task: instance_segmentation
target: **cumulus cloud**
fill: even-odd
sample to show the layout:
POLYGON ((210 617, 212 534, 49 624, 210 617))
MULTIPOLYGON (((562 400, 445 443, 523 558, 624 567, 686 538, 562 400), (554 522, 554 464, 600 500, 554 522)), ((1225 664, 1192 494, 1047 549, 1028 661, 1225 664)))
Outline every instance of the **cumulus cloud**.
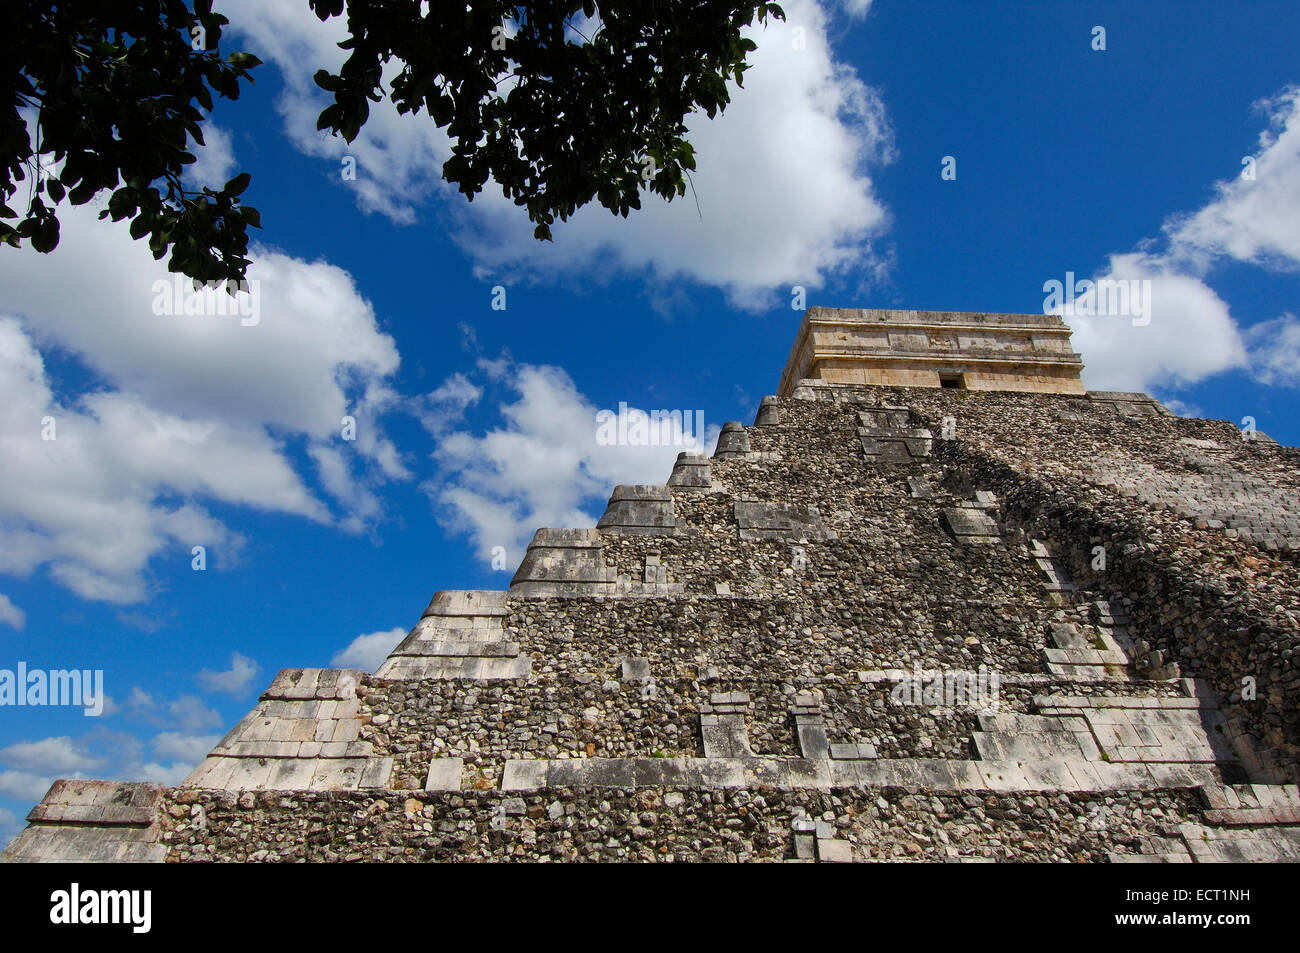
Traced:
POLYGON ((56 778, 96 778, 109 780, 148 781, 170 785, 180 783, 220 740, 221 716, 195 696, 185 696, 160 702, 136 686, 132 691, 124 709, 132 718, 161 728, 152 737, 144 740, 132 734, 99 726, 79 737, 55 736, 14 743, 0 749, 0 794, 28 803, 40 800, 56 778))
POLYGON ((24 611, 13 603, 7 595, 0 593, 0 622, 10 626, 20 631, 26 626, 26 615, 24 611))
POLYGON ((701 435, 695 411, 678 407, 683 426, 671 425, 672 432, 659 446, 604 443, 600 435, 601 420, 615 420, 621 412, 626 421, 646 412, 637 408, 597 408, 580 391, 562 368, 515 363, 505 358, 480 362, 480 370, 508 397, 498 405, 502 425, 479 435, 466 429, 448 431, 440 438, 433 457, 439 468, 437 477, 422 484, 446 528, 470 535, 481 558, 490 560, 494 546, 505 547, 510 562, 517 563, 534 529, 545 526, 592 526, 616 483, 665 483, 679 451, 706 452, 715 441, 719 427, 708 424, 701 435))
POLYGON ((1249 350, 1252 373, 1256 380, 1267 386, 1277 385, 1300 388, 1300 322, 1294 314, 1288 312, 1278 317, 1252 326, 1246 333, 1246 344, 1249 350))
POLYGON ((0 793, 24 801, 39 801, 55 778, 93 778, 113 780, 152 781, 164 784, 178 784, 220 739, 221 716, 196 696, 186 695, 160 702, 137 686, 133 688, 124 706, 106 698, 105 717, 124 711, 134 720, 163 729, 145 741, 129 733, 98 726, 79 737, 59 736, 14 743, 0 750, 0 764, 7 768, 0 772, 0 793), (152 757, 145 755, 152 748, 152 757))
POLYGON ((150 745, 156 759, 177 762, 187 766, 185 774, 206 757, 222 738, 220 734, 203 734, 197 735, 178 732, 160 732, 151 740, 150 745))
POLYGON ((482 396, 483 389, 473 383, 462 373, 456 373, 447 379, 442 385, 413 403, 416 415, 427 432, 435 437, 440 436, 460 421, 468 408, 476 404, 482 396))
POLYGON ((133 699, 137 709, 147 699, 160 721, 171 717, 175 722, 146 742, 128 733, 99 726, 76 738, 64 735, 12 743, 0 749, 0 795, 28 803, 39 801, 56 778, 96 778, 109 780, 148 781, 171 785, 179 783, 220 739, 220 735, 196 730, 197 724, 210 726, 214 713, 184 698, 158 706, 143 692, 137 692, 133 699))
POLYGON ((1260 384, 1294 384, 1300 380, 1300 335, 1295 316, 1289 313, 1243 330, 1225 302, 1207 283, 1208 272, 1218 260, 1231 259, 1272 270, 1300 268, 1300 87, 1290 87, 1258 105, 1267 113, 1269 125, 1260 135, 1254 176, 1215 184, 1215 198, 1197 212, 1171 216, 1163 227, 1164 242, 1147 241, 1135 252, 1110 256, 1108 266, 1094 277, 1100 280, 1144 280, 1150 282, 1150 311, 1148 323, 1137 325, 1126 316, 1068 316, 1077 348, 1085 359, 1084 381, 1092 389, 1142 390, 1189 385, 1229 370, 1247 370, 1260 384))
POLYGON ((199 696, 184 694, 169 700, 159 700, 135 685, 129 694, 124 710, 131 719, 171 731, 178 731, 188 734, 199 734, 220 728, 224 723, 219 712, 209 706, 199 696))
POLYGON ((252 659, 237 651, 232 653, 230 668, 222 671, 214 671, 205 668, 199 672, 197 677, 200 684, 205 690, 238 696, 246 693, 261 670, 259 665, 252 659))
POLYGON ((262 247, 248 273, 260 301, 258 323, 244 326, 238 316, 156 314, 154 305, 181 282, 118 225, 97 221, 94 205, 64 209, 59 252, 47 257, 25 250, 0 257, 0 283, 6 290, 0 327, 0 449, 6 462, 6 492, 0 502, 0 571, 26 575, 41 566, 83 598, 122 603, 136 602, 148 595, 148 563, 167 550, 188 561, 193 545, 206 546, 211 567, 224 568, 236 559, 243 539, 206 509, 211 501, 285 513, 358 531, 383 514, 371 501, 375 485, 411 477, 382 427, 381 417, 401 402, 385 381, 399 367, 398 351, 346 271, 324 262, 309 263, 262 247), (95 377, 83 393, 55 394, 42 352, 53 348, 78 358, 95 377), (337 517, 295 469, 284 438, 301 437, 318 456, 332 455, 329 471, 314 475, 339 512, 337 517), (344 417, 354 418, 355 440, 342 439, 344 417))
POLYGON ((332 657, 330 664, 335 667, 361 669, 372 673, 379 668, 391 652, 406 635, 408 631, 401 627, 357 636, 351 643, 332 657))
POLYGON ((1165 226, 1176 255, 1204 254, 1229 257, 1244 262, 1289 269, 1300 267, 1300 87, 1292 86, 1254 105, 1266 115, 1270 126, 1260 133, 1253 178, 1238 177, 1215 185, 1216 198, 1194 214, 1173 217, 1165 226))
MULTIPOLYGON (((310 263, 258 246, 247 277, 258 282, 259 320, 255 326, 244 326, 238 317, 155 314, 155 302, 183 280, 152 259, 145 244, 133 242, 119 224, 96 221, 94 205, 61 209, 62 235, 59 250, 53 255, 19 252, 0 260, 0 278, 5 288, 5 311, 25 318, 41 345, 51 343, 71 351, 118 389, 189 417, 219 420, 231 426, 271 426, 325 440, 338 436, 342 418, 367 400, 367 389, 396 371, 400 360, 392 338, 378 330, 373 311, 345 270, 324 262, 310 263), (349 390, 348 377, 359 383, 349 390)), ((358 426, 358 445, 368 428, 358 426)))
POLYGON ((202 131, 205 145, 199 146, 191 138, 188 150, 196 156, 196 161, 185 169, 184 176, 188 185, 206 186, 219 191, 228 180, 235 175, 237 166, 231 134, 209 120, 203 124, 202 131))
POLYGON ((47 737, 38 741, 12 744, 0 749, 0 762, 20 771, 50 773, 62 776, 79 776, 103 766, 104 760, 90 753, 84 741, 74 741, 70 736, 47 737))
POLYGON ((55 779, 49 776, 14 770, 0 770, 0 794, 24 802, 39 802, 55 779))
POLYGON ((1246 350, 1228 305, 1199 278, 1174 271, 1166 258, 1138 253, 1112 256, 1103 279, 1150 282, 1149 303, 1148 324, 1136 324, 1129 315, 1076 315, 1066 318, 1074 331, 1073 344, 1085 360, 1084 378, 1090 390, 1147 390, 1198 383, 1209 376, 1246 365, 1246 350))
POLYGON ((12 744, 0 749, 0 763, 6 767, 0 771, 0 794, 27 803, 39 801, 56 778, 98 778, 112 780, 140 780, 168 784, 179 783, 220 736, 186 741, 181 734, 161 733, 153 743, 155 758, 145 757, 145 744, 131 735, 98 727, 81 737, 55 736, 12 744), (203 742, 208 746, 198 753, 203 742))
MULTIPOLYGON (((788 20, 749 30, 758 45, 742 89, 720 117, 692 116, 687 123, 698 161, 691 191, 671 203, 646 195, 644 208, 625 220, 590 205, 554 229, 554 243, 537 243, 523 211, 491 186, 470 205, 439 179, 439 169, 450 153, 447 137, 425 116, 399 116, 388 101, 371 106, 369 123, 351 145, 319 134, 314 122, 329 98, 310 81, 313 69, 341 64, 344 24, 337 18, 323 25, 305 8, 238 0, 226 11, 253 51, 280 69, 286 83, 278 104, 288 137, 302 152, 328 160, 331 177, 346 154, 357 159, 357 179, 342 185, 354 189, 359 206, 401 223, 414 222, 419 205, 437 196, 460 224, 456 237, 476 259, 480 274, 525 279, 611 274, 611 268, 645 276, 660 296, 665 282, 691 280, 725 289, 735 304, 757 308, 771 303, 774 290, 798 284, 815 289, 835 274, 876 275, 889 261, 872 244, 888 226, 888 214, 876 195, 868 170, 893 158, 892 135, 880 96, 835 57, 828 39, 826 12, 812 0, 785 3, 788 20)), ((868 4, 859 0, 845 4, 851 15, 864 15, 868 4)))

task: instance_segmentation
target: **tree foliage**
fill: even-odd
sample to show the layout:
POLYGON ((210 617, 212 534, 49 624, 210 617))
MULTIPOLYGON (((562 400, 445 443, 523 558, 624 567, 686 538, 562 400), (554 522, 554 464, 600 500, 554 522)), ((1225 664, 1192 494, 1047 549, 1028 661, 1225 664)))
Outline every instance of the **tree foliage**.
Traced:
MULTIPOLYGON (((453 153, 442 168, 443 177, 471 199, 493 178, 516 204, 526 207, 538 238, 550 238, 550 225, 593 199, 622 216, 639 207, 643 184, 668 200, 685 192, 685 172, 695 168, 694 152, 686 137, 685 117, 701 109, 711 118, 729 102, 728 79, 741 85, 754 42, 740 35, 743 26, 785 16, 778 4, 714 0, 632 0, 599 6, 591 0, 548 0, 523 5, 504 1, 462 4, 422 3, 351 0, 346 7, 349 39, 340 45, 351 53, 338 74, 320 70, 314 79, 336 99, 319 117, 318 125, 353 141, 366 121, 370 105, 388 95, 400 113, 425 111, 452 137, 453 153), (383 88, 384 69, 391 60, 401 65, 387 92, 383 88)), ((320 18, 343 15, 343 0, 309 0, 320 18)))
POLYGON ((238 201, 250 178, 246 173, 229 180, 221 191, 183 189, 183 167, 196 159, 187 149, 187 135, 201 146, 203 113, 213 110, 213 95, 235 100, 257 59, 244 52, 221 58, 215 50, 227 19, 211 10, 211 0, 196 0, 192 9, 182 0, 100 0, 72 4, 5 0, 0 18, 0 96, 0 240, 16 248, 25 240, 39 252, 51 252, 59 242, 58 204, 83 205, 105 190, 111 192, 101 218, 127 219, 134 239, 147 237, 155 259, 171 253, 167 268, 207 282, 244 277, 249 226, 261 226, 257 210, 238 201))
MULTIPOLYGON (((693 0, 629 0, 600 7, 590 0, 544 0, 536 3, 351 0, 344 14, 344 0, 306 0, 321 20, 347 15, 349 55, 337 74, 318 69, 314 79, 335 100, 320 114, 318 126, 353 142, 369 118, 370 104, 389 98, 400 113, 426 113, 449 134, 453 150, 441 173, 471 200, 493 179, 536 225, 536 237, 550 239, 552 225, 594 199, 617 215, 639 208, 643 187, 669 199, 682 194, 696 158, 686 135, 686 118, 700 109, 712 118, 729 103, 728 81, 742 82, 755 42, 741 36, 743 26, 785 16, 778 4, 693 0)), ((58 204, 82 204, 111 189, 104 217, 128 221, 133 238, 146 238, 156 259, 172 251, 167 268, 207 282, 244 277, 249 226, 260 227, 258 210, 239 203, 250 177, 240 173, 220 190, 183 188, 184 166, 195 161, 187 139, 203 144, 201 125, 216 96, 235 100, 257 59, 248 53, 217 54, 225 19, 208 0, 101 0, 79 3, 3 0, 0 22, 0 241, 49 253, 58 244, 58 204)))

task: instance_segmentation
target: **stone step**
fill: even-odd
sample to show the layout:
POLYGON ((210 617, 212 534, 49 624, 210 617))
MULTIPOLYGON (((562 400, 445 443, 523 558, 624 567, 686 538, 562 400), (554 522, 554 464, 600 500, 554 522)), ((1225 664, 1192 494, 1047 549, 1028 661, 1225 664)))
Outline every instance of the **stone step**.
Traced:
POLYGON ((520 649, 519 643, 511 641, 449 641, 418 640, 404 644, 390 656, 430 656, 461 657, 472 656, 484 658, 494 658, 501 657, 512 658, 518 656, 520 649))
POLYGON ((660 485, 619 485, 614 488, 604 513, 596 525, 603 532, 618 535, 672 535, 675 531, 675 521, 673 495, 668 486, 660 485))
POLYGON ((1095 792, 1195 788, 1215 782, 1214 770, 1198 765, 1159 765, 1090 763, 1081 760, 1051 759, 1036 761, 977 761, 934 759, 891 759, 817 760, 762 757, 727 758, 665 758, 508 760, 502 775, 501 788, 507 791, 594 787, 749 788, 765 785, 782 789, 885 788, 925 788, 938 792, 977 791, 1008 792, 1095 792))
POLYGON ((1188 822, 1180 825, 1179 831, 1196 863, 1221 863, 1300 862, 1300 827, 1267 827, 1257 830, 1247 830, 1239 828, 1222 828, 1188 822))
POLYGON ((42 800, 28 815, 29 824, 0 854, 0 862, 102 862, 115 863, 160 862, 166 857, 166 846, 157 842, 160 832, 158 806, 165 790, 160 786, 146 783, 84 780, 63 780, 55 782, 42 800))
POLYGON ((708 489, 712 487, 712 477, 709 459, 703 454, 681 452, 678 456, 667 484, 671 487, 690 490, 708 489))
POLYGON ((446 680, 455 679, 478 680, 525 679, 530 676, 532 669, 532 659, 526 656, 511 657, 449 656, 395 656, 391 656, 377 672, 377 677, 396 680, 446 680))
POLYGON ((388 757, 274 758, 208 756, 183 783, 182 787, 227 790, 358 790, 366 788, 386 788, 391 777, 393 761, 388 757))

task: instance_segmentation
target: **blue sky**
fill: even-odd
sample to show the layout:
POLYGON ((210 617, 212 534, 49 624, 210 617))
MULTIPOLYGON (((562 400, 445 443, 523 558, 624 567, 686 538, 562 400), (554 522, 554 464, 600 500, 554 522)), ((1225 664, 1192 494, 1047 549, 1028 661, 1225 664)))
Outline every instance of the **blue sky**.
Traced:
POLYGON ((774 391, 799 321, 790 289, 805 286, 809 305, 1040 312, 1049 280, 1113 277, 1151 282, 1149 324, 1111 315, 1070 317, 1092 388, 1149 390, 1181 412, 1240 421, 1247 416, 1282 442, 1300 443, 1294 411, 1300 375, 1300 115, 1297 19, 1290 4, 918 2, 787 3, 788 21, 760 34, 754 69, 722 120, 695 122, 697 195, 622 219, 588 208, 541 246, 516 208, 487 193, 469 205, 436 178, 447 144, 425 117, 397 117, 384 106, 352 146, 316 134, 313 69, 337 62, 336 37, 300 3, 218 2, 233 23, 222 47, 250 49, 266 62, 239 103, 218 102, 193 179, 218 184, 242 169, 253 174, 245 199, 263 213, 253 277, 261 283, 260 322, 151 313, 159 267, 121 228, 63 207, 63 243, 53 255, 0 251, 0 667, 103 669, 110 709, 98 719, 64 708, 0 708, 0 834, 12 832, 52 777, 182 778, 283 667, 372 663, 413 623, 437 588, 504 588, 536 525, 592 525, 615 482, 662 482, 679 447, 605 447, 595 442, 597 410, 619 408, 703 410, 708 441, 725 420, 751 421, 760 397, 774 391), (193 546, 206 547, 207 570, 192 569, 193 546), (342 417, 356 418, 356 440, 342 440, 342 417), (40 440, 45 416, 56 419, 56 440, 40 440), (944 156, 955 158, 956 179, 940 178, 944 156), (340 175, 346 156, 356 160, 356 179, 340 175), (492 568, 493 547, 504 548, 506 568, 492 568), (1105 27, 1105 50, 1094 49, 1094 26, 1105 27))

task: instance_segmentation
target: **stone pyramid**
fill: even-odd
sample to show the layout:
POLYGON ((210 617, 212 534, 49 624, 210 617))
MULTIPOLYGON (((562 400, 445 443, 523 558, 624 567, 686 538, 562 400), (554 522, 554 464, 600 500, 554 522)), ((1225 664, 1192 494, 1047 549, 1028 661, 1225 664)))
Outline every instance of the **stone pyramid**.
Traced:
POLYGON ((1300 859, 1300 676, 1295 669, 1300 633, 1300 452, 1220 421, 1177 418, 1145 394, 1085 392, 1066 326, 1054 316, 812 309, 806 313, 776 396, 764 398, 753 426, 726 423, 712 457, 682 453, 665 485, 616 487, 596 528, 539 528, 507 591, 440 591, 377 673, 289 668, 179 788, 90 780, 56 782, 2 858, 6 860, 511 860, 928 861, 1053 860, 1169 862, 1300 859))

